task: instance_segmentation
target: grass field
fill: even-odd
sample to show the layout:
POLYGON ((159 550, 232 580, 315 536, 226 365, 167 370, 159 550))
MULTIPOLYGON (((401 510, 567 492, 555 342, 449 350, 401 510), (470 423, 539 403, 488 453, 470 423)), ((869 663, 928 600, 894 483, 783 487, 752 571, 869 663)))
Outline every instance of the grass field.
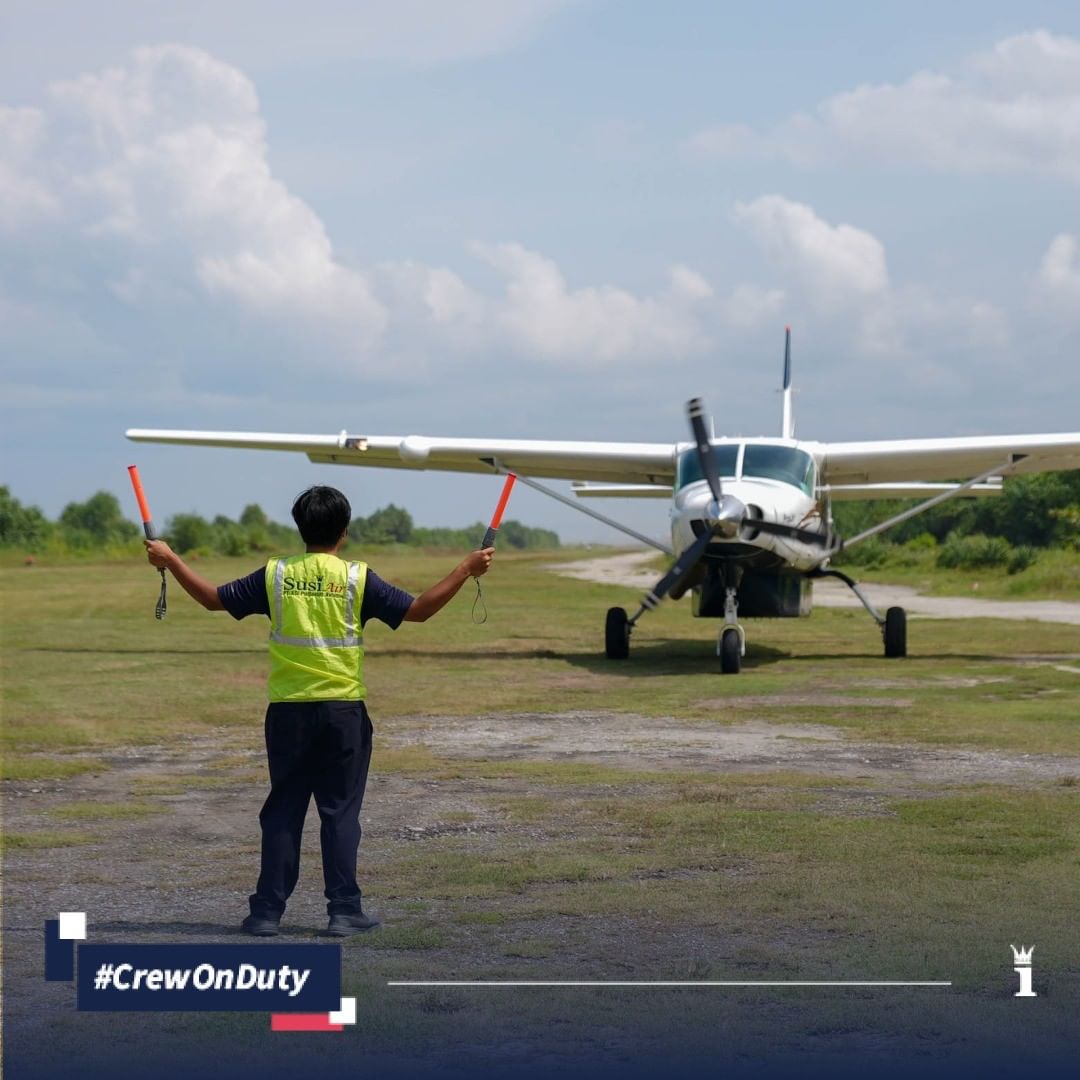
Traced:
MULTIPOLYGON (((717 674, 713 622, 690 620, 685 603, 667 605, 641 626, 630 662, 612 665, 601 656, 603 610, 634 599, 634 590, 565 580, 544 568, 561 554, 501 555, 483 585, 489 621, 473 625, 471 586, 441 616, 422 626, 367 628, 367 683, 378 738, 364 817, 360 880, 386 927, 346 946, 346 978, 364 1019, 355 1035, 374 1054, 408 1040, 420 1050, 498 1042, 510 1021, 523 1044, 556 1026, 568 1045, 608 1036, 617 1046, 656 1045, 680 1031, 687 1046, 723 1035, 727 1052, 752 1054, 757 1044, 835 1053, 918 1042, 940 1054, 1027 1041, 1048 1048, 1062 1032, 1080 1035, 1080 944, 1075 931, 1080 879, 1080 628, 1040 623, 911 619, 907 660, 884 661, 877 631, 861 611, 818 610, 807 620, 752 621, 747 665, 737 678, 717 674), (388 978, 815 979, 872 978, 954 981, 950 991, 741 992, 738 996, 659 990, 630 1030, 626 992, 543 992, 507 1001, 470 990, 387 990, 388 978), (1035 944, 1039 1011, 1018 1012, 1008 943, 1035 944)), ((172 586, 168 619, 154 622, 157 577, 145 564, 3 567, 5 926, 34 924, 58 910, 88 910, 92 933, 119 940, 228 939, 245 910, 257 863, 257 811, 265 790, 261 731, 266 622, 203 612, 172 586)), ((41 959, 6 938, 8 1014, 33 1027, 41 959)), ((264 1037, 265 1017, 173 1018, 155 1037, 184 1039, 223 1033, 255 1048, 264 1037)), ((322 926, 316 829, 309 829, 299 892, 286 918, 301 937, 322 926)), ((417 591, 450 568, 447 556, 384 554, 374 565, 385 578, 417 591)), ((224 581, 254 568, 243 560, 200 563, 206 576, 224 581)), ((58 1046, 84 1036, 73 1012, 56 1027, 58 1046)))
POLYGON ((1075 600, 1080 598, 1080 551, 1052 550, 1039 550, 1035 562, 1024 570, 1011 574, 1003 567, 991 567, 978 570, 945 569, 936 566, 936 551, 913 552, 901 548, 899 553, 879 567, 844 567, 848 572, 869 582, 878 581, 909 585, 931 595, 971 595, 1007 599, 1038 599, 1075 600))

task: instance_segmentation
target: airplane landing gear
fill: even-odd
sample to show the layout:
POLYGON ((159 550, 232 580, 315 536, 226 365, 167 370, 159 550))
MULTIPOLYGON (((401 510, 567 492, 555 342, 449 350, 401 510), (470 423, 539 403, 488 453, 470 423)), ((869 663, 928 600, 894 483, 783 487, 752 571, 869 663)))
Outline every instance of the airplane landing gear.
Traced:
POLYGON ((847 575, 835 569, 819 569, 808 576, 813 577, 834 577, 843 582, 851 589, 881 629, 884 647, 885 658, 898 658, 907 656, 906 613, 903 608, 894 606, 887 609, 884 618, 874 607, 855 581, 847 575))
POLYGON ((608 659, 627 659, 629 655, 629 642, 631 627, 626 611, 619 606, 608 609, 605 626, 605 651, 608 659))
POLYGON ((887 609, 882 629, 884 644, 884 650, 886 658, 905 657, 907 653, 906 634, 906 614, 904 609, 900 607, 891 607, 887 609))
POLYGON ((738 674, 741 669, 741 660, 745 652, 745 632, 737 620, 737 593, 734 587, 728 586, 725 591, 724 625, 718 636, 717 653, 721 662, 721 673, 726 674, 738 674))

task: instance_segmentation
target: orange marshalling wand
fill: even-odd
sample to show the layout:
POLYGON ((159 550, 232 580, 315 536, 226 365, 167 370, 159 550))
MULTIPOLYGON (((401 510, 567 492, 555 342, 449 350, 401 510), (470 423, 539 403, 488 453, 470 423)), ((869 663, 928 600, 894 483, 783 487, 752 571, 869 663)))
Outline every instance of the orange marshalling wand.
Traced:
POLYGON ((146 538, 152 540, 158 538, 153 525, 152 518, 142 485, 137 466, 131 465, 128 470, 135 496, 137 501, 146 538))
POLYGON ((514 473, 508 473, 498 504, 481 544, 481 550, 494 546, 495 537, 500 526, 516 477, 514 473))
MULTIPOLYGON (((132 465, 127 468, 139 509, 145 535, 148 540, 154 540, 158 538, 146 498, 142 486, 137 466, 132 465)), ((167 610, 166 597, 166 577, 164 569, 158 569, 161 576, 161 588, 158 601, 155 607, 155 617, 160 620, 164 618, 167 610)))

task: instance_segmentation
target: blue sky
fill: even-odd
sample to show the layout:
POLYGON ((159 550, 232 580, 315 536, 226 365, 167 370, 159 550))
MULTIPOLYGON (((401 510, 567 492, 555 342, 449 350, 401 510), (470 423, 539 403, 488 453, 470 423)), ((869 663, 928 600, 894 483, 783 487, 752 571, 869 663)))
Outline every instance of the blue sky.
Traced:
MULTIPOLYGON (((783 324, 794 324, 797 433, 817 439, 1076 430, 1080 383, 1080 10, 1069 4, 669 4, 559 0, 400 0, 396 3, 111 3, 107 22, 98 4, 9 0, 0 16, 0 340, 3 482, 50 513, 103 487, 127 500, 125 464, 139 461, 158 517, 181 510, 235 514, 251 500, 284 519, 293 493, 315 479, 343 486, 360 513, 394 499, 423 523, 459 524, 485 516, 499 482, 321 467, 287 456, 130 446, 121 436, 126 427, 675 440, 684 437, 683 401, 705 395, 722 433, 776 433, 783 324)), ((585 519, 525 491, 515 495, 514 515, 585 539, 609 538, 585 519)), ((618 513, 660 535, 666 526, 662 503, 632 504, 618 513)))

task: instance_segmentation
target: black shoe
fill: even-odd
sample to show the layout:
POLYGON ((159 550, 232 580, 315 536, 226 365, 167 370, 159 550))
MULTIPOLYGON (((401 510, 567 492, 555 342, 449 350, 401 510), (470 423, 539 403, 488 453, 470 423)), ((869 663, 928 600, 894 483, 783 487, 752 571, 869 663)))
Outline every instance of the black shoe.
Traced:
POLYGON ((362 911, 354 913, 343 913, 330 915, 327 930, 328 935, 342 937, 373 930, 381 925, 379 920, 366 915, 362 911))
POLYGON ((271 916, 251 914, 244 919, 241 925, 242 932, 259 937, 269 937, 278 935, 279 929, 280 916, 271 916))

